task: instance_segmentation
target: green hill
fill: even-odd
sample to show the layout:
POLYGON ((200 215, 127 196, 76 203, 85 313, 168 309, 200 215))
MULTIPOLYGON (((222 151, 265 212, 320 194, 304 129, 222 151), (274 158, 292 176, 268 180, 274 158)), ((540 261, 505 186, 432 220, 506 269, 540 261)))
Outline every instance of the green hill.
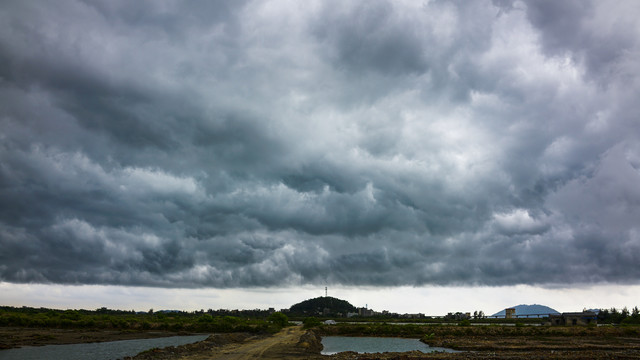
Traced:
POLYGON ((304 315, 308 316, 327 315, 335 315, 340 314, 345 315, 349 312, 356 312, 356 308, 347 301, 331 297, 319 297, 317 298, 311 299, 295 304, 290 307, 290 313, 294 315, 304 315))

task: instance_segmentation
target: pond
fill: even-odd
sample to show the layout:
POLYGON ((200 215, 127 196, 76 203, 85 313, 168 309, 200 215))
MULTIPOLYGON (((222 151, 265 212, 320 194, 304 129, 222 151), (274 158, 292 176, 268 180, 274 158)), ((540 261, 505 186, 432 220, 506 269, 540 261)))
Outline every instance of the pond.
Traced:
POLYGON ((99 360, 107 360, 120 359, 126 356, 133 356, 141 352, 154 348, 158 348, 183 345, 204 340, 210 335, 193 335, 191 336, 178 336, 148 339, 126 340, 108 342, 60 345, 51 345, 35 347, 27 347, 4 350, 0 350, 0 360, 38 360, 42 359, 53 360, 82 360, 86 359, 99 360))
POLYGON ((426 344, 421 342, 417 339, 376 337, 355 337, 333 336, 322 337, 322 343, 324 347, 321 354, 326 355, 330 355, 341 352, 348 351, 354 351, 360 353, 397 352, 404 352, 417 350, 425 353, 434 352, 459 352, 451 349, 436 347, 431 347, 426 344))

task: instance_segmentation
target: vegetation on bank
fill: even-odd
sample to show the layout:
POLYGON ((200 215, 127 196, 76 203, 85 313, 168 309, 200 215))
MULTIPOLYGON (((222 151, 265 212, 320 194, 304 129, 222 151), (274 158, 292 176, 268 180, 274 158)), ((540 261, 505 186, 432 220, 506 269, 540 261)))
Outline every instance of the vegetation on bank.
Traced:
POLYGON ((64 310, 24 307, 19 308, 3 306, 0 310, 0 326, 70 329, 74 328, 93 329, 111 329, 140 331, 157 330, 179 332, 215 332, 219 333, 240 332, 260 333, 265 332, 276 332, 288 324, 288 318, 283 313, 271 313, 265 312, 256 317, 246 316, 214 315, 208 312, 201 311, 189 312, 176 311, 164 312, 142 312, 115 310, 104 308, 93 310, 64 310))
POLYGON ((303 320, 303 326, 306 330, 307 329, 315 327, 322 325, 322 322, 318 319, 315 317, 308 317, 303 320))
POLYGON ((417 325, 413 324, 403 325, 392 325, 384 323, 354 324, 343 324, 334 325, 320 325, 316 331, 323 336, 359 336, 419 338, 428 343, 428 340, 452 337, 484 336, 495 337, 519 337, 524 336, 543 337, 547 336, 556 337, 580 337, 599 336, 622 337, 640 337, 640 327, 634 326, 623 326, 619 327, 607 326, 600 327, 592 326, 503 326, 495 325, 481 326, 447 325, 417 325))
MULTIPOLYGON (((245 310, 241 311, 217 310, 186 312, 180 311, 142 312, 115 310, 104 308, 93 310, 64 310, 40 308, 0 306, 0 326, 47 328, 80 328, 134 330, 152 330, 198 332, 275 332, 288 324, 289 319, 286 315, 295 315, 263 310, 245 310)), ((403 336, 420 337, 423 332, 439 330, 438 325, 445 327, 452 323, 464 326, 476 323, 512 323, 519 327, 529 328, 525 325, 545 323, 546 319, 531 318, 505 319, 501 318, 495 319, 482 318, 456 321, 446 318, 431 318, 417 319, 393 318, 383 316, 346 318, 298 316, 291 319, 301 321, 306 328, 319 326, 323 320, 331 319, 341 322, 357 322, 357 324, 339 323, 340 331, 357 333, 363 335, 379 333, 383 336, 403 336), (408 323, 408 325, 396 325, 391 323, 408 323), (435 325, 425 327, 426 324, 435 325)), ((598 317, 598 324, 632 325, 640 324, 640 312, 637 306, 630 311, 625 308, 618 310, 614 308, 600 310, 598 317)))

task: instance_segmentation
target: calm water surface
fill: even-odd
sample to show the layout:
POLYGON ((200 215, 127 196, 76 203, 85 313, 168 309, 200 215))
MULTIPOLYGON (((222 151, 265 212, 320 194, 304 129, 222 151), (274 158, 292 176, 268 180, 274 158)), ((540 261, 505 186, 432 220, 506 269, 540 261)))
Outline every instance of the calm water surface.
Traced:
POLYGON ((177 346, 197 342, 206 339, 209 335, 195 335, 191 336, 179 336, 149 339, 127 340, 109 342, 65 345, 51 345, 36 347, 26 347, 14 349, 0 350, 0 360, 38 360, 42 359, 51 360, 83 360, 87 359, 98 360, 109 360, 118 359, 128 356, 133 356, 141 352, 154 348, 160 348, 170 346, 177 346))
POLYGON ((355 337, 330 336, 321 338, 324 348, 321 354, 326 355, 331 355, 339 352, 350 351, 361 353, 394 352, 403 352, 416 350, 426 353, 439 351, 450 352, 458 352, 451 349, 436 347, 430 347, 417 339, 395 338, 373 337, 355 337))

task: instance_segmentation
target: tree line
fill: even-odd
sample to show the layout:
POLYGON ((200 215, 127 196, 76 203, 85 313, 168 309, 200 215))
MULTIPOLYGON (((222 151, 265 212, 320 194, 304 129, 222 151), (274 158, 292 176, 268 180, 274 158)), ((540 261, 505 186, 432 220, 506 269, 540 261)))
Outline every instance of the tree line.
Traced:
POLYGON ((97 329, 150 330, 158 330, 180 332, 272 332, 277 331, 287 324, 288 320, 285 314, 265 311, 254 311, 250 313, 234 313, 238 316, 224 315, 219 315, 227 312, 212 312, 196 311, 192 312, 176 311, 156 312, 152 309, 146 312, 139 312, 107 309, 103 307, 95 310, 62 310, 43 308, 20 307, 0 306, 0 326, 30 327, 39 328, 74 328, 97 329))
POLYGON ((610 309, 601 309, 598 313, 597 319, 599 323, 612 324, 640 324, 640 311, 636 305, 630 312, 626 307, 618 311, 615 307, 610 309))

